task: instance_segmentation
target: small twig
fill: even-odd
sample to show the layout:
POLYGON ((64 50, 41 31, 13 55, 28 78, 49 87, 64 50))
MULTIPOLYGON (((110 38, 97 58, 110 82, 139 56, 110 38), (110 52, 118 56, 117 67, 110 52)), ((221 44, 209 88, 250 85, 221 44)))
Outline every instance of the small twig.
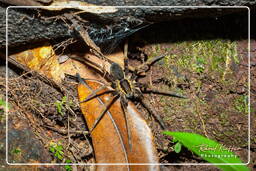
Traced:
POLYGON ((62 48, 61 53, 60 52, 59 56, 63 54, 65 49, 66 49, 67 46, 76 42, 78 41, 73 39, 75 38, 70 38, 66 40, 61 42, 62 43, 59 43, 53 46, 53 50, 56 52, 59 48, 62 48))
POLYGON ((89 132, 87 131, 81 131, 71 130, 68 132, 68 130, 57 128, 51 126, 45 125, 40 125, 46 128, 50 129, 58 133, 63 135, 67 135, 69 133, 74 134, 89 134, 89 132))
POLYGON ((101 51, 99 47, 92 41, 87 31, 80 25, 75 17, 77 15, 74 15, 66 13, 65 15, 64 13, 64 15, 72 24, 75 30, 78 32, 85 42, 92 50, 96 55, 97 53, 97 56, 104 57, 104 56, 101 51))
POLYGON ((69 114, 67 114, 68 116, 67 120, 68 118, 68 126, 67 124, 68 128, 68 144, 66 148, 67 150, 69 148, 70 144, 70 131, 69 118, 69 114))
POLYGON ((150 86, 153 87, 152 78, 152 70, 150 73, 149 80, 150 86))
POLYGON ((91 145, 91 140, 90 142, 87 136, 89 134, 83 134, 85 138, 88 143, 89 148, 89 152, 87 153, 92 154, 94 152, 93 147, 92 143, 91 145))
POLYGON ((196 98, 197 103, 196 101, 195 109, 198 116, 202 124, 203 130, 206 137, 208 137, 208 135, 206 129, 205 123, 199 110, 198 109, 198 101, 196 98))

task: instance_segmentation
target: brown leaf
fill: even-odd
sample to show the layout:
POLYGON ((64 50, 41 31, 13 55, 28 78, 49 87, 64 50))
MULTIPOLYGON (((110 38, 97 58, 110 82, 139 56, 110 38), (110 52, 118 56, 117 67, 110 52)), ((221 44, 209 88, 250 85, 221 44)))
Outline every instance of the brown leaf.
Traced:
MULTIPOLYGON (((110 64, 104 60, 100 59, 94 55, 88 52, 84 52, 83 54, 79 54, 76 58, 85 59, 85 63, 89 66, 84 65, 84 63, 78 61, 70 58, 64 62, 60 64, 58 60, 59 56, 56 55, 51 45, 43 45, 43 46, 32 49, 25 50, 25 51, 14 54, 9 56, 21 64, 25 65, 32 70, 38 71, 39 73, 43 74, 49 78, 53 79, 55 82, 60 83, 64 78, 66 73, 67 74, 75 76, 76 73, 80 73, 81 77, 87 78, 100 79, 100 74, 91 69, 93 68, 102 72, 101 68, 103 68, 109 73, 110 64), (90 62, 95 63, 101 67, 97 69, 97 66, 91 65, 90 62), (91 66, 92 68, 87 67, 91 66)), ((117 63, 121 66, 123 66, 123 51, 119 50, 105 57, 117 63)))
POLYGON ((58 57, 55 54, 51 45, 45 45, 43 46, 32 49, 27 50, 13 55, 11 57, 15 59, 15 60, 31 69, 40 72, 38 73, 42 73, 45 75, 49 78, 51 78, 56 82, 60 82, 64 78, 64 74, 61 69, 60 65, 58 61, 58 57))
MULTIPOLYGON (((123 111, 120 104, 119 98, 108 110, 95 128, 91 134, 95 154, 96 162, 99 163, 153 163, 157 164, 158 161, 151 131, 136 109, 134 105, 130 102, 127 108, 128 126, 131 133, 131 141, 132 147, 130 148, 128 143, 128 139, 127 130, 125 124, 125 120, 123 111)), ((94 124, 96 119, 98 118, 104 107, 104 105, 108 104, 114 97, 110 94, 105 94, 97 97, 89 101, 81 103, 81 109, 84 116, 88 126, 90 130, 94 124)), ((125 165, 117 166, 105 165, 101 165, 96 168, 100 170, 159 170, 159 166, 149 165, 125 165)), ((79 83, 78 88, 78 95, 80 101, 84 100, 87 96, 91 94, 93 90, 97 89, 102 86, 102 84, 94 81, 86 81, 86 84, 79 83)), ((111 88, 107 88, 99 92, 99 94, 111 88)))
POLYGON ((95 79, 99 79, 101 78, 99 73, 95 72, 95 70, 93 70, 87 66, 82 63, 78 61, 73 59, 70 59, 68 60, 64 63, 63 63, 60 65, 63 72, 63 73, 75 76, 77 72, 78 73, 83 77, 86 78, 95 79))

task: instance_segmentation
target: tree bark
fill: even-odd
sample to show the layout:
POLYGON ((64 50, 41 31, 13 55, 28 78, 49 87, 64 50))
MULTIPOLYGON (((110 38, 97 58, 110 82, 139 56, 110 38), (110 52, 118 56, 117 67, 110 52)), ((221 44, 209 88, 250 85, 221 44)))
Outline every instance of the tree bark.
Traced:
MULTIPOLYGON (((154 7, 144 8, 137 7, 135 8, 119 8, 115 13, 97 14, 81 14, 82 18, 90 22, 90 26, 88 32, 91 38, 98 44, 119 36, 126 37, 142 28, 149 23, 153 23, 165 21, 176 20, 187 18, 218 17, 232 13, 247 12, 246 6, 240 9, 234 8, 210 8, 200 8, 196 7, 184 8, 178 8, 154 7)), ((39 18, 37 14, 44 15, 45 18, 58 15, 63 16, 64 11, 54 12, 44 11, 37 9, 12 9, 8 9, 8 46, 10 48, 34 43, 47 40, 54 40, 60 38, 64 38, 77 36, 69 30, 63 21, 59 20, 50 20, 39 18)), ((246 5, 255 8, 256 1, 254 0, 233 1, 225 0, 214 1, 210 0, 180 1, 174 1, 162 0, 158 1, 154 0, 148 1, 116 1, 104 0, 93 1, 89 0, 88 3, 93 3, 99 5, 152 5, 156 6, 163 5, 180 5, 184 6, 199 5, 211 6, 222 5, 227 5, 231 6, 236 5, 246 5)), ((4 48, 5 44, 5 12, 8 5, 0 3, 0 18, 2 22, 0 24, 0 49, 4 48)), ((64 10, 66 12, 72 10, 64 10)))

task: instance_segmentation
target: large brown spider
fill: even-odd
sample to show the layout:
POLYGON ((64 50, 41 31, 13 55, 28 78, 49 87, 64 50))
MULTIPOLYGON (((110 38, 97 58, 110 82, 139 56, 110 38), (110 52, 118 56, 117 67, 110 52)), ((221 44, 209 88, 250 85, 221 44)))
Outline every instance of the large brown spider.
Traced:
MULTIPOLYGON (((130 77, 127 76, 129 71, 128 68, 128 63, 126 58, 125 61, 125 71, 116 63, 113 62, 110 67, 110 71, 111 85, 114 90, 108 90, 100 94, 98 92, 108 87, 105 85, 96 90, 84 100, 79 103, 83 103, 103 94, 109 93, 113 93, 114 97, 104 108, 99 116, 95 121, 90 131, 91 133, 97 125, 111 106, 120 97, 121 106, 124 114, 125 119, 125 123, 130 147, 131 147, 130 140, 130 131, 128 127, 127 118, 127 110, 128 100, 136 101, 142 104, 143 107, 152 115, 153 115, 156 120, 160 125, 162 129, 166 129, 165 125, 161 118, 156 113, 145 99, 143 93, 149 93, 158 94, 175 97, 182 98, 186 97, 170 92, 166 92, 152 89, 148 89, 148 87, 144 84, 139 83, 136 81, 137 77, 136 73, 142 72, 146 72, 150 67, 153 64, 157 61, 163 58, 165 56, 161 56, 154 58, 149 62, 136 69, 130 77)), ((86 84, 82 78, 78 74, 79 83, 86 84)))

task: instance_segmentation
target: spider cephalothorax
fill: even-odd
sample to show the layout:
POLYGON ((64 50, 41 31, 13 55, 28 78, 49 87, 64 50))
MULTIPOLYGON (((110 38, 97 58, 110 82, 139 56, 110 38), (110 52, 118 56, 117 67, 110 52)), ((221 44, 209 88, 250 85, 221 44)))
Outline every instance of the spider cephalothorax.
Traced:
POLYGON ((122 69, 117 63, 112 63, 110 69, 110 74, 113 78, 114 82, 113 88, 115 88, 119 93, 120 91, 120 95, 128 99, 135 99, 139 98, 142 94, 139 88, 135 86, 136 84, 135 80, 133 80, 129 78, 127 78, 122 69))

